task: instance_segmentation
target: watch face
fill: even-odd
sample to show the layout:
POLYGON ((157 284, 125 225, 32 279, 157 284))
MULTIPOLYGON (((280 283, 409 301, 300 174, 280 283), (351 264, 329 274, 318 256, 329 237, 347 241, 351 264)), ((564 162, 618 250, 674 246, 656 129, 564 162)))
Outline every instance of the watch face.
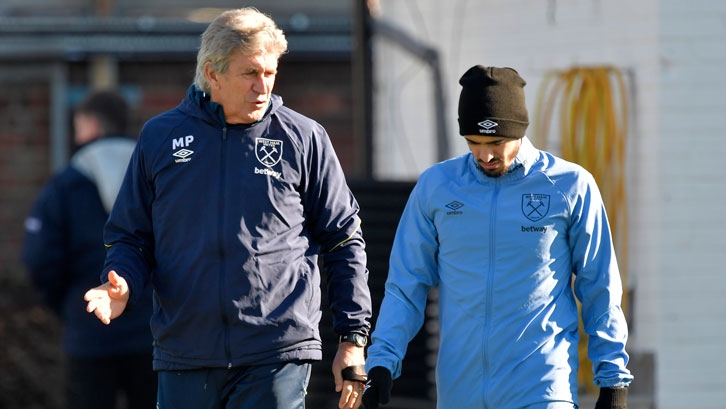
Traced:
POLYGON ((367 340, 365 336, 355 333, 351 333, 341 337, 341 341, 345 341, 350 342, 354 344, 359 347, 363 347, 367 344, 367 340))

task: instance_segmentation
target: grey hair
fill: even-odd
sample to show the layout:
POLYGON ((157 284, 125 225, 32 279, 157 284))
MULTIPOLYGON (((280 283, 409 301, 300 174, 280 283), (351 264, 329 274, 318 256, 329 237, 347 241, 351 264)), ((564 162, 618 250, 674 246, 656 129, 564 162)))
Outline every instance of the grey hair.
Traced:
POLYGON ((245 55, 252 55, 262 52, 274 53, 278 58, 287 51, 288 44, 283 32, 269 16, 251 7, 233 10, 229 10, 222 13, 213 20, 201 36, 202 41, 197 57, 197 62, 194 83, 197 88, 207 93, 211 93, 211 87, 205 76, 205 66, 207 62, 211 63, 214 70, 221 73, 225 73, 232 52, 238 51, 245 55))

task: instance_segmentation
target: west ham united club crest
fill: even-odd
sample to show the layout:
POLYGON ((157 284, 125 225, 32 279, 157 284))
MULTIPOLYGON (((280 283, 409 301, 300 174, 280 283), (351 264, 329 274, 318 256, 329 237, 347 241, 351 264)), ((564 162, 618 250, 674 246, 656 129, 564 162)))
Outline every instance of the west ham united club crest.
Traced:
POLYGON ((263 138, 255 138, 255 150, 256 156, 259 162, 269 168, 277 164, 281 160, 283 144, 283 141, 279 140, 274 140, 263 138))
POLYGON ((547 215, 550 207, 550 195, 542 194, 534 194, 531 193, 527 194, 523 194, 522 197, 521 209, 525 217, 534 222, 539 221, 547 215))

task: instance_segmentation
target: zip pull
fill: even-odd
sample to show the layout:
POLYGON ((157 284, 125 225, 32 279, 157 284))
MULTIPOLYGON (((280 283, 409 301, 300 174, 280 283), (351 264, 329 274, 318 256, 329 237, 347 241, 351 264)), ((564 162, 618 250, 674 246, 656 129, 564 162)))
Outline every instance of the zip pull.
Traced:
POLYGON ((223 127, 223 140, 226 141, 227 137, 227 127, 225 127, 227 126, 223 127))

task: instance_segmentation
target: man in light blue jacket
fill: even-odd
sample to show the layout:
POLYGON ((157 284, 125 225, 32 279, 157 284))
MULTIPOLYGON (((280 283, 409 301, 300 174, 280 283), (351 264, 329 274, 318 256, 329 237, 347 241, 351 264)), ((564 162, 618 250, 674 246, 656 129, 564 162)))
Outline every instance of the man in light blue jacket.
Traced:
POLYGON ((553 409, 578 407, 577 394, 578 349, 578 312, 575 297, 581 301, 584 328, 589 337, 588 353, 600 393, 596 409, 626 409, 627 387, 633 378, 627 368, 627 325, 621 307, 622 287, 604 205, 593 176, 581 167, 536 149, 525 136, 528 120, 523 89, 525 82, 514 69, 476 66, 468 70, 460 79, 459 126, 471 152, 431 167, 421 175, 402 215, 392 250, 388 282, 366 363, 369 379, 363 402, 367 409, 375 409, 390 399, 391 382, 401 374, 406 348, 423 323, 427 294, 434 285, 439 288, 440 347, 437 365, 438 408, 553 409))

